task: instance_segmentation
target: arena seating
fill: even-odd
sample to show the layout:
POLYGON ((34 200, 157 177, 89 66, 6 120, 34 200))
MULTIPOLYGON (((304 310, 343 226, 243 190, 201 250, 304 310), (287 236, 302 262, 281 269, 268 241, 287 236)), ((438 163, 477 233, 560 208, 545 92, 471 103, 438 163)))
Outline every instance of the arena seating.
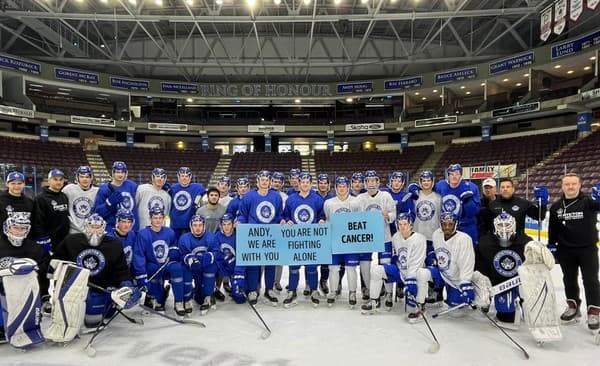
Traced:
POLYGON ((328 173, 332 179, 338 175, 345 175, 349 178, 356 171, 364 172, 366 170, 376 170, 380 177, 382 186, 387 184, 387 175, 393 171, 401 171, 409 174, 409 179, 433 151, 433 146, 424 146, 420 147, 410 147, 401 151, 349 152, 336 152, 332 153, 325 151, 319 151, 315 152, 315 165, 318 173, 328 173))
POLYGON ((87 161, 82 148, 81 144, 75 143, 51 142, 53 141, 42 142, 38 139, 28 139, 4 136, 0 136, 0 162, 9 166, 13 165, 20 171, 22 166, 30 167, 35 166, 39 174, 45 175, 46 171, 54 168, 58 168, 64 171, 67 176, 71 176, 73 171, 80 165, 87 165, 87 161))
POLYGON ((113 161, 123 161, 127 164, 129 172, 128 176, 138 184, 147 183, 150 181, 152 169, 159 167, 165 169, 168 174, 168 181, 174 184, 177 180, 177 171, 179 167, 186 166, 191 168, 195 177, 195 181, 207 185, 220 157, 220 151, 216 150, 207 152, 193 149, 181 150, 175 149, 141 148, 136 147, 132 148, 116 146, 100 145, 99 150, 109 172, 113 161))
MULTIPOLYGON (((265 169, 273 172, 278 171, 287 175, 290 169, 302 167, 300 155, 296 152, 292 153, 255 152, 254 152, 249 153, 237 153, 233 155, 228 171, 228 173, 234 181, 240 177, 248 177, 253 178, 259 170, 265 169)), ((255 180, 250 179, 253 186, 255 180)))
POLYGON ((463 167, 472 166, 495 165, 499 163, 504 165, 511 164, 517 164, 518 174, 522 173, 527 168, 533 166, 569 142, 575 140, 576 136, 576 131, 569 131, 501 139, 494 140, 487 142, 454 143, 450 145, 436 164, 435 171, 437 177, 443 177, 445 169, 452 163, 460 163, 463 167))

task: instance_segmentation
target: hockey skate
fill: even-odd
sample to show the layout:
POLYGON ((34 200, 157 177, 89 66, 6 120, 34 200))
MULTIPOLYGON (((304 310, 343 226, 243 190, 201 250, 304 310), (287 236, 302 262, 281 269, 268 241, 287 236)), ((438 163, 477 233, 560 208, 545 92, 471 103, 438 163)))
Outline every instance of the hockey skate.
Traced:
POLYGON ((327 280, 321 279, 319 282, 319 288, 323 294, 324 295, 328 295, 329 293, 329 289, 327 284, 327 280))
POLYGON ((224 277, 223 280, 223 288, 226 293, 231 294, 231 290, 232 290, 231 286, 231 282, 229 278, 230 277, 224 277))
POLYGON ((327 303, 328 307, 333 307, 333 306, 335 303, 335 295, 333 294, 329 294, 327 297, 327 303))
POLYGON ((392 293, 390 292, 386 293, 385 294, 385 303, 384 303, 386 311, 388 311, 388 312, 392 310, 393 304, 392 293))
MULTIPOLYGON (((158 312, 165 312, 165 305, 161 304, 155 299, 147 295, 144 301, 144 306, 152 309, 158 312)), ((148 315, 151 313, 147 312, 143 312, 144 315, 148 315)))
POLYGON ((183 302, 175 302, 174 305, 174 310, 177 316, 182 317, 186 315, 186 311, 183 302))
POLYGON ((190 314, 193 312, 193 302, 190 300, 186 301, 184 301, 184 305, 185 313, 189 315, 190 314))
POLYGON ((443 298, 443 289, 435 289, 431 288, 430 287, 428 296, 425 301, 429 308, 430 307, 441 307, 444 305, 443 298))
POLYGON ((380 308, 380 303, 379 299, 370 299, 370 301, 365 304, 364 303, 361 307, 361 313, 364 315, 370 315, 375 313, 376 309, 380 308))
POLYGON ((407 315, 407 319, 409 323, 413 324, 419 322, 423 320, 425 308, 424 304, 421 306, 416 307, 418 308, 412 308, 416 311, 409 312, 407 315))
POLYGON ((215 299, 221 302, 225 301, 226 297, 225 296, 219 289, 215 289, 214 294, 215 299))
POLYGON ((579 321, 582 317, 579 306, 576 301, 571 299, 567 299, 567 306, 565 310, 560 317, 561 321, 565 324, 575 323, 579 321))
POLYGON ((7 343, 8 341, 6 337, 5 330, 6 329, 2 326, 0 326, 0 344, 7 343))
POLYGON ((588 316, 587 323, 588 329, 589 329, 593 332, 598 333, 600 326, 599 320, 600 307, 599 307, 592 305, 588 306, 588 316))
POLYGON ((310 288, 306 287, 303 291, 303 296, 305 297, 309 297, 311 293, 311 292, 310 288))
POLYGON ((247 298, 248 302, 252 305, 256 305, 257 303, 257 301, 258 295, 256 291, 252 291, 248 293, 247 298))
POLYGON ((312 303, 315 308, 320 304, 320 300, 318 299, 319 295, 319 292, 315 290, 314 292, 313 290, 310 296, 310 299, 312 303))
POLYGON ((208 312, 211 306, 211 301, 210 297, 206 296, 202 304, 200 306, 200 314, 202 315, 206 315, 208 312))
POLYGON ((280 293, 284 290, 283 289, 281 285, 279 282, 276 282, 274 286, 274 290, 278 293, 280 293))
POLYGON ((351 291, 349 294, 349 303, 350 309, 354 309, 354 308, 356 305, 357 304, 356 291, 351 291))
POLYGON ((297 305, 297 294, 296 290, 288 290, 287 295, 287 296, 283 301, 283 305, 285 308, 289 308, 294 306, 297 305))
POLYGON ((367 287, 363 287, 361 288, 362 294, 362 300, 365 301, 369 301, 370 299, 370 292, 368 288, 367 287))
POLYGON ((276 295, 273 290, 268 290, 264 292, 265 299, 265 303, 266 303, 272 306, 277 307, 278 305, 278 300, 276 296, 274 295, 276 295))

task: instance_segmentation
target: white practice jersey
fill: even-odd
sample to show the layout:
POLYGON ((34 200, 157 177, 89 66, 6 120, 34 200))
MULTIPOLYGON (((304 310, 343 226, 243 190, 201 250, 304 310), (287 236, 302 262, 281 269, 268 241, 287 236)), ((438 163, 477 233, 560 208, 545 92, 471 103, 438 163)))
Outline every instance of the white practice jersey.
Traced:
POLYGON ((426 240, 425 236, 419 233, 415 232, 406 239, 405 239, 400 232, 396 232, 392 238, 393 249, 392 250, 392 256, 398 256, 397 262, 395 263, 399 268, 402 280, 405 281, 408 279, 416 279, 416 274, 418 269, 424 267, 426 256, 426 240))
POLYGON ((349 195, 345 200, 341 200, 338 196, 336 196, 325 201, 323 209, 326 216, 326 221, 330 222, 331 215, 334 213, 351 212, 361 212, 361 206, 359 200, 355 197, 349 195))
POLYGON ((279 191, 279 193, 281 197, 283 205, 283 209, 285 209, 285 204, 288 197, 288 196, 285 192, 279 191))
POLYGON ((414 203, 415 206, 416 216, 413 227, 414 231, 423 234, 428 240, 432 240, 432 236, 434 231, 440 228, 439 218, 441 207, 441 196, 436 192, 432 192, 427 195, 423 191, 419 191, 419 197, 414 203))
POLYGON ((461 284, 466 283, 470 283, 473 275, 475 263, 475 256, 471 237, 470 236, 458 230, 448 241, 444 240, 444 234, 440 228, 433 233, 433 244, 438 265, 442 278, 452 287, 459 289, 461 284))
POLYGON ((358 197, 362 211, 372 211, 374 210, 382 212, 384 210, 388 212, 388 219, 386 223, 382 215, 382 225, 384 225, 384 242, 390 242, 391 240, 390 223, 394 223, 396 218, 396 203, 388 192, 382 191, 378 191, 376 195, 372 196, 367 192, 359 194, 358 197))
POLYGON ((149 214, 150 208, 157 206, 163 208, 166 217, 169 215, 171 207, 171 196, 165 190, 159 189, 158 190, 150 183, 139 185, 136 192, 136 202, 138 209, 139 226, 140 230, 150 225, 150 218, 149 214))
POLYGON ((96 196, 99 188, 94 186, 91 187, 87 190, 83 190, 78 184, 72 183, 64 187, 62 191, 68 198, 70 226, 70 233, 76 233, 83 232, 84 223, 87 218, 92 215, 96 196))

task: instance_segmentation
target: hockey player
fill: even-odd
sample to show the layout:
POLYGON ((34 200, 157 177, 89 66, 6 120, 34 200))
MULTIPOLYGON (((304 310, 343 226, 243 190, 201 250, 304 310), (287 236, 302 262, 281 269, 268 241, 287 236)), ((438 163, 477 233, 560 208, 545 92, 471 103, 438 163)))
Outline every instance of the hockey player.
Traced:
POLYGON ((125 256, 126 262, 129 268, 133 278, 135 277, 132 264, 133 256, 133 249, 135 244, 136 236, 132 229, 134 224, 135 216, 129 211, 121 208, 117 213, 115 227, 106 235, 117 239, 121 242, 125 256))
MULTIPOLYGON (((409 193, 403 190, 405 183, 406 178, 404 173, 397 171, 390 173, 388 180, 388 186, 380 190, 388 192, 396 203, 396 213, 414 213, 414 205, 413 201, 408 199, 403 198, 409 193)), ((396 223, 390 223, 390 232, 392 236, 396 233, 397 229, 396 223)))
MULTIPOLYGON (((493 234, 487 234, 481 237, 479 244, 475 249, 476 258, 475 269, 482 275, 487 277, 491 281, 491 285, 496 285, 505 281, 518 275, 517 271, 519 266, 523 263, 525 246, 532 239, 524 234, 518 234, 516 229, 517 225, 514 217, 507 213, 502 213, 495 217, 493 223, 493 234)), ((494 296, 494 303, 496 311, 496 317, 500 322, 513 323, 515 320, 515 303, 519 297, 519 292, 517 287, 511 289, 494 296)))
POLYGON ((367 191, 364 187, 364 177, 363 173, 359 172, 354 172, 351 177, 351 184, 350 195, 354 196, 358 196, 359 194, 364 193, 367 191))
MULTIPOLYGON (((330 191, 331 187, 329 178, 328 174, 322 173, 317 176, 317 192, 324 202, 331 198, 336 197, 330 191)), ((330 292, 327 284, 329 276, 329 265, 320 265, 320 270, 319 289, 326 295, 330 292)), ((307 273, 305 271, 305 282, 308 283, 307 273)))
POLYGON ((234 224, 235 220, 234 217, 226 213, 221 217, 220 224, 220 230, 216 232, 216 237, 221 253, 217 256, 219 260, 217 263, 219 270, 219 277, 232 279, 231 288, 229 292, 236 303, 241 303, 245 302, 246 290, 245 280, 246 276, 246 272, 245 267, 236 265, 236 234, 234 224))
POLYGON ((103 218, 97 214, 93 214, 86 220, 83 233, 76 233, 68 235, 57 247, 52 257, 51 265, 54 269, 53 276, 55 281, 52 311, 52 323, 45 335, 48 339, 58 342, 68 342, 76 336, 82 323, 87 327, 96 327, 106 318, 112 316, 118 307, 130 308, 139 301, 141 294, 132 284, 129 270, 121 244, 117 239, 107 236, 105 230, 106 224, 103 218), (105 291, 94 288, 87 289, 88 282, 105 289, 105 291))
MULTIPOLYGON (((312 176, 308 173, 300 173, 299 178, 299 192, 290 196, 286 202, 285 208, 283 212, 283 218, 288 225, 303 224, 324 223, 325 216, 323 212, 323 200, 312 188, 312 176)), ((299 280, 299 275, 300 265, 290 265, 287 297, 283 300, 284 307, 289 307, 297 304, 297 288, 299 280)), ((318 289, 318 276, 317 265, 305 265, 306 276, 308 280, 307 286, 311 289, 310 299, 315 307, 320 304, 318 289)))
POLYGON ((205 221, 205 228, 206 230, 214 233, 218 230, 219 222, 221 216, 225 213, 227 208, 220 203, 221 201, 219 194, 219 190, 214 187, 210 187, 207 191, 206 195, 207 199, 207 202, 196 210, 196 215, 200 215, 204 217, 205 221))
POLYGON ((191 300, 193 291, 193 298, 200 306, 201 315, 205 315, 214 303, 212 297, 215 290, 215 278, 217 271, 217 263, 220 253, 218 241, 214 233, 206 230, 204 217, 200 215, 194 215, 190 221, 190 232, 182 235, 179 240, 179 248, 184 266, 183 276, 184 280, 184 307, 186 313, 192 313, 192 305, 191 300), (195 285, 195 289, 192 289, 191 278, 193 278, 195 285))
POLYGON ((138 288, 143 289, 147 288, 147 293, 144 305, 158 311, 165 311, 165 303, 166 297, 164 283, 169 278, 174 297, 174 308, 177 315, 182 316, 186 314, 183 302, 184 296, 183 268, 181 262, 181 257, 175 233, 172 229, 164 226, 164 212, 158 207, 153 207, 149 213, 151 221, 150 225, 139 232, 136 239, 133 256, 133 264, 138 288), (154 277, 148 284, 146 280, 154 275, 154 277))
POLYGON ((446 287, 446 301, 449 306, 464 305, 469 305, 474 301, 475 297, 472 281, 475 263, 475 256, 471 236, 457 230, 459 224, 457 216, 451 212, 441 212, 440 217, 440 228, 433 233, 433 242, 438 267, 430 266, 417 270, 417 291, 416 298, 417 304, 421 304, 422 308, 412 315, 410 319, 418 319, 424 310, 424 301, 427 294, 428 282, 433 280, 435 288, 446 287))
POLYGON ((138 212, 135 200, 137 184, 127 178, 128 171, 125 163, 121 161, 115 161, 112 166, 112 180, 103 184, 99 188, 94 205, 94 212, 100 214, 108 224, 106 229, 109 233, 113 228, 116 221, 115 216, 119 209, 124 209, 133 213, 136 218, 134 225, 133 230, 137 232, 139 227, 137 216, 138 212))
POLYGON ((92 215, 94 204, 98 190, 98 187, 93 186, 93 173, 91 167, 87 166, 81 166, 77 168, 75 175, 75 183, 70 183, 63 188, 63 193, 68 197, 70 226, 70 233, 83 232, 83 227, 87 218, 92 215))
POLYGON ((159 207, 164 212, 170 212, 171 206, 171 196, 167 191, 169 187, 167 184, 167 172, 161 168, 153 168, 151 176, 151 183, 148 183, 138 186, 135 197, 138 210, 139 225, 142 229, 150 225, 149 211, 154 207, 159 207))
POLYGON ((14 171, 9 173, 6 177, 5 183, 8 190, 0 192, 0 222, 4 223, 10 214, 17 213, 23 213, 31 220, 34 207, 33 200, 28 197, 24 194, 25 184, 25 178, 23 174, 19 172, 14 171))
MULTIPOLYGON (((342 263, 347 269, 347 279, 349 294, 349 304, 352 309, 356 304, 357 275, 356 268, 359 264, 360 260, 360 254, 356 253, 348 253, 346 254, 336 254, 332 256, 332 263, 329 267, 330 271, 330 276, 329 281, 331 289, 341 288, 340 283, 340 269, 342 263)), ((346 176, 337 176, 335 182, 335 186, 336 196, 326 201, 325 201, 323 210, 326 217, 327 222, 330 222, 332 214, 347 212, 357 212, 361 211, 360 203, 356 197, 349 195, 350 186, 351 182, 346 176)), ((337 293, 333 290, 328 295, 327 300, 328 306, 333 306, 337 293)))
MULTIPOLYGON (((226 212, 234 217, 238 216, 239 206, 241 200, 245 193, 247 193, 250 188, 249 180, 245 177, 239 177, 236 182, 236 186, 237 196, 232 199, 229 203, 227 207, 226 212)), ((215 228, 214 233, 218 228, 218 220, 215 228)), ((222 216, 221 214, 217 220, 222 216)))
MULTIPOLYGON (((240 223, 257 224, 283 224, 286 222, 282 218, 283 205, 281 197, 279 193, 269 188, 270 184, 270 171, 262 170, 257 173, 257 190, 251 190, 244 196, 240 205, 239 214, 235 221, 240 223)), ((258 295, 257 290, 259 282, 260 267, 256 266, 246 267, 246 284, 248 292, 248 299, 251 303, 256 304, 258 295)), ((275 266, 265 266, 265 297, 271 305, 277 306, 278 300, 274 293, 273 289, 275 280, 275 266)))
MULTIPOLYGON (((410 213, 398 213, 397 220, 398 231, 394 235, 392 239, 393 243, 393 254, 391 263, 387 264, 372 266, 371 272, 370 295, 371 299, 369 303, 365 304, 361 307, 363 314, 372 314, 376 308, 380 307, 379 292, 383 282, 394 283, 401 283, 407 296, 406 304, 409 309, 408 319, 411 320, 418 318, 418 310, 415 301, 417 294, 417 271, 424 266, 426 255, 426 238, 421 234, 413 231, 413 225, 414 219, 410 213)), ((391 304, 386 304, 386 310, 391 311, 391 304)))
POLYGON ((177 174, 178 182, 171 187, 170 193, 172 200, 170 215, 170 227, 174 230, 178 237, 182 234, 189 231, 189 221, 194 214, 197 208, 200 207, 202 197, 206 192, 205 187, 200 183, 192 183, 192 170, 188 167, 180 167, 177 174))
MULTIPOLYGON (((285 203, 287 199, 287 194, 283 191, 285 180, 285 175, 280 172, 273 172, 271 179, 271 183, 270 187, 281 195, 284 209, 285 207, 285 203)), ((276 269, 275 287, 276 291, 281 292, 283 289, 281 285, 281 282, 283 266, 277 264, 276 269)))
POLYGON ((62 191, 64 184, 65 176, 63 172, 57 169, 53 169, 48 174, 48 186, 34 199, 34 213, 32 223, 32 236, 38 244, 42 245, 46 253, 51 253, 55 248, 69 233, 70 228, 68 198, 62 191))
MULTIPOLYGON (((365 185, 367 188, 367 192, 360 194, 358 198, 361 205, 362 211, 379 211, 382 216, 382 225, 384 225, 384 246, 385 248, 383 252, 378 253, 379 264, 390 264, 392 255, 392 242, 389 224, 395 221, 396 215, 396 204, 390 194, 379 189, 380 181, 376 171, 370 170, 365 172, 365 185)), ((362 289, 363 293, 363 300, 369 300, 369 293, 371 253, 360 253, 360 267, 365 287, 362 289)), ((386 307, 392 307, 392 292, 393 290, 392 283, 385 283, 386 307)))
POLYGON ((44 341, 40 328, 40 320, 41 295, 48 293, 48 284, 47 271, 49 258, 41 247, 27 237, 31 228, 30 219, 26 212, 15 212, 3 222, 3 228, 0 240, 0 343, 7 341, 12 345, 19 348, 24 348, 44 341))
POLYGON ((458 217, 459 223, 458 230, 468 234, 471 238, 474 245, 477 245, 478 237, 477 222, 477 218, 480 208, 480 199, 479 191, 476 185, 462 179, 462 166, 459 164, 451 164, 446 171, 447 179, 436 183, 434 190, 440 194, 442 198, 442 211, 454 213, 458 217))
POLYGON ((288 180, 290 187, 286 192, 287 196, 289 197, 290 195, 298 193, 299 189, 299 179, 298 179, 301 172, 301 170, 297 168, 292 168, 294 169, 291 169, 288 176, 288 180))
POLYGON ((563 280, 567 302, 567 308, 561 316, 561 321, 570 322, 582 317, 579 309, 581 302, 578 274, 581 270, 588 313, 587 327, 594 332, 600 329, 599 319, 600 305, 600 286, 598 278, 599 269, 598 248, 596 244, 598 239, 598 231, 596 225, 596 216, 600 208, 600 183, 596 184, 592 189, 591 197, 581 192, 581 178, 573 173, 568 173, 562 179, 562 197, 551 206, 548 233, 548 244, 551 250, 555 250, 563 275, 563 280))

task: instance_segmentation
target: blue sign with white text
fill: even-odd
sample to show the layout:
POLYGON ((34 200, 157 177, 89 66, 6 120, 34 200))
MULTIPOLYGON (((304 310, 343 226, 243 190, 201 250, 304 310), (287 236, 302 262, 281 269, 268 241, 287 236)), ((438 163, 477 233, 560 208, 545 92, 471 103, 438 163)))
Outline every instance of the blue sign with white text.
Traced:
POLYGON ((423 76, 416 76, 416 77, 394 80, 388 80, 384 81, 384 90, 395 90, 404 89, 412 87, 417 87, 423 84, 423 76))
POLYGON ((477 70, 478 69, 475 67, 463 69, 450 71, 446 72, 436 73, 434 81, 437 84, 439 84, 467 79, 476 78, 477 76, 477 70))
POLYGON ((385 248, 384 245, 384 226, 385 224, 381 211, 367 211, 365 212, 353 212, 335 213, 331 215, 330 221, 332 229, 332 237, 331 250, 333 254, 383 252, 385 248))
POLYGON ((17 58, 8 56, 0 55, 0 67, 34 74, 39 74, 41 71, 41 64, 27 61, 17 58))
POLYGON ((352 93, 368 93, 373 91, 373 82, 361 82, 359 83, 337 84, 337 94, 352 93))
POLYGON ((552 59, 574 54, 584 49, 589 48, 593 46, 600 45, 600 30, 599 30, 592 33, 570 41, 565 42, 551 47, 551 57, 552 59))
POLYGON ((73 70, 59 68, 55 68, 55 78, 57 79, 92 84, 98 84, 99 78, 98 74, 73 70))
POLYGON ((111 87, 115 88, 131 90, 149 90, 149 81, 145 80, 140 80, 128 79, 110 76, 110 83, 111 87))
POLYGON ((172 82, 161 82, 161 92, 172 93, 194 93, 194 94, 198 92, 198 88, 197 84, 182 83, 172 82))
POLYGON ((316 264, 332 264, 331 245, 331 226, 327 224, 283 225, 276 224, 272 225, 246 224, 239 224, 236 230, 236 264, 245 266, 266 265, 293 265, 316 264))
POLYGON ((535 58, 534 52, 530 52, 523 54, 491 63, 489 65, 489 71, 490 75, 492 75, 503 72, 508 71, 532 64, 535 58))

